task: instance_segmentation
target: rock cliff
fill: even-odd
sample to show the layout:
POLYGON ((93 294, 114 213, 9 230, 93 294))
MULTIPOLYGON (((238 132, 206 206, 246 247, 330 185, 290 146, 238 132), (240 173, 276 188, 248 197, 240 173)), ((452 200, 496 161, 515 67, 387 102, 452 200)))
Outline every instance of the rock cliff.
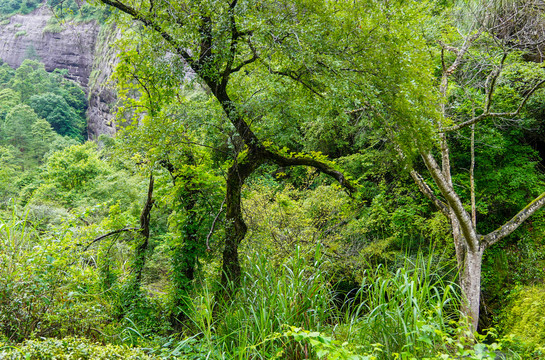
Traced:
POLYGON ((113 85, 109 80, 114 68, 118 62, 118 50, 112 46, 115 40, 121 35, 113 24, 106 24, 100 31, 98 39, 96 43, 94 57, 95 58, 93 68, 88 85, 89 93, 88 97, 89 101, 88 118, 88 134, 90 139, 95 139, 102 134, 113 136, 116 132, 116 125, 114 115, 114 109, 117 98, 113 89, 113 85))
POLYGON ((57 68, 68 70, 68 77, 81 85, 87 93, 89 98, 88 121, 88 135, 90 139, 96 139, 100 134, 114 135, 116 130, 111 109, 115 100, 115 95, 107 81, 112 71, 112 67, 116 60, 116 55, 110 47, 110 42, 116 31, 112 27, 108 27, 108 32, 101 30, 101 26, 95 21, 64 24, 60 27, 51 26, 53 13, 47 6, 43 6, 28 15, 16 15, 0 24, 0 59, 16 69, 26 58, 38 59, 45 64, 46 70, 51 71, 57 68))
POLYGON ((48 22, 53 15, 52 11, 46 6, 42 6, 30 14, 13 16, 7 21, 0 25, 0 59, 13 67, 18 67, 25 58, 36 58, 45 64, 46 70, 51 71, 56 68, 67 69, 69 78, 79 82, 83 87, 87 87, 88 81, 92 68, 96 41, 100 26, 95 22, 65 24, 60 32, 48 30, 48 22))

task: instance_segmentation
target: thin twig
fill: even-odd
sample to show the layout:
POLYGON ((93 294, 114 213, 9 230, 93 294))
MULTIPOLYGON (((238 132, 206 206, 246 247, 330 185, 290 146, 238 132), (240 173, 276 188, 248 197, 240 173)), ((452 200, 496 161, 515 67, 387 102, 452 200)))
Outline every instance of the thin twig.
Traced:
POLYGON ((207 236, 206 241, 206 245, 207 251, 211 251, 211 249, 209 246, 209 241, 214 231, 215 227, 215 225, 220 215, 223 211, 223 207, 225 203, 226 199, 224 199, 220 207, 220 209, 213 222, 209 233, 207 236))

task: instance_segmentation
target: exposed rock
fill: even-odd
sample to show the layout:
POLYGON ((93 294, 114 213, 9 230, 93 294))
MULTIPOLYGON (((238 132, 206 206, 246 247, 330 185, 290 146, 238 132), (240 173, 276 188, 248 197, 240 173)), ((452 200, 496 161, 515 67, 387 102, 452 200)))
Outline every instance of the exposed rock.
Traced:
POLYGON ((44 63, 46 71, 52 71, 57 68, 68 70, 68 78, 78 82, 84 89, 88 95, 89 103, 88 114, 88 139, 95 139, 102 134, 113 136, 116 132, 116 128, 113 107, 116 101, 116 97, 112 86, 108 81, 117 61, 117 52, 111 47, 111 43, 119 36, 114 25, 108 25, 103 27, 95 21, 63 24, 61 29, 56 30, 47 24, 54 15, 50 8, 44 5, 27 15, 16 15, 11 17, 8 24, 0 25, 0 59, 14 68, 18 68, 24 59, 31 58, 37 59, 44 63))
POLYGON ((54 16, 51 10, 46 6, 42 6, 30 14, 26 15, 16 15, 10 18, 8 24, 0 25, 0 59, 15 68, 19 66, 25 58, 36 58, 45 64, 46 70, 51 71, 57 68, 68 70, 68 77, 76 81, 86 88, 92 68, 96 41, 100 26, 94 21, 85 23, 65 24, 61 32, 49 32, 46 27, 50 18, 54 16))
POLYGON ((113 109, 117 100, 113 86, 109 80, 112 73, 119 60, 117 56, 118 50, 112 45, 117 38, 121 36, 120 32, 116 28, 113 24, 107 24, 101 30, 96 45, 94 66, 89 83, 89 90, 88 129, 88 135, 90 139, 95 139, 102 134, 113 136, 116 132, 115 114, 113 109))

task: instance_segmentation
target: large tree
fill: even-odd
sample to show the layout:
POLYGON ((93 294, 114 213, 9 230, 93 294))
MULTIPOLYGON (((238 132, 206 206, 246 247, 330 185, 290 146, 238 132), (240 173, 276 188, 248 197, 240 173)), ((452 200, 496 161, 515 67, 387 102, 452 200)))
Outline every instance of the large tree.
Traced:
MULTIPOLYGON (((238 247, 247 232, 241 211, 241 190, 246 180, 263 164, 276 164, 283 167, 300 165, 314 167, 336 179, 351 192, 355 190, 343 174, 324 158, 289 151, 314 150, 309 144, 315 144, 326 128, 341 135, 339 128, 351 128, 360 133, 374 126, 389 142, 422 191, 450 221, 460 272, 461 287, 466 300, 463 311, 476 329, 479 311, 481 264, 484 250, 511 233, 545 203, 545 194, 541 195, 502 226, 486 235, 479 236, 471 199, 467 200, 456 191, 456 181, 451 172, 450 134, 488 119, 518 116, 528 100, 543 83, 543 77, 533 79, 520 89, 520 101, 511 110, 493 106, 495 92, 511 48, 485 28, 487 21, 453 24, 436 15, 441 7, 430 8, 428 3, 367 1, 358 2, 296 1, 188 1, 173 3, 165 1, 99 0, 129 16, 128 27, 137 24, 136 31, 153 45, 156 62, 148 62, 150 66, 174 67, 191 70, 189 76, 179 76, 179 82, 171 82, 171 88, 179 88, 187 78, 194 77, 207 88, 240 141, 234 144, 235 154, 226 176, 226 224, 223 257, 223 282, 239 279, 238 247), (480 85, 471 85, 476 91, 474 113, 464 117, 454 117, 449 103, 454 80, 463 64, 470 63, 470 48, 476 48, 479 38, 492 39, 478 45, 492 50, 487 63, 472 70, 474 77, 482 80, 480 85), (460 37, 453 36, 452 25, 459 25, 459 32, 468 34, 460 37), (417 171, 422 163, 431 177, 427 179, 417 171), (289 150, 281 150, 270 142, 291 146, 289 150)), ((143 96, 150 96, 150 89, 144 86, 143 96)), ((474 183, 472 171, 470 185, 474 183)))
MULTIPOLYGON (((430 175, 436 191, 432 189, 415 169, 411 168, 411 175, 422 191, 450 221, 460 275, 460 283, 465 301, 461 312, 470 319, 474 330, 478 326, 481 288, 481 268, 484 251, 512 233, 527 219, 545 205, 545 193, 540 194, 503 224, 497 224, 494 230, 484 234, 478 232, 475 168, 476 164, 475 145, 476 125, 480 124, 481 129, 495 128, 494 119, 501 124, 496 128, 502 128, 501 122, 507 120, 521 122, 525 117, 524 110, 527 103, 545 83, 545 73, 539 65, 522 61, 519 49, 523 44, 519 41, 513 41, 513 33, 522 38, 530 35, 523 33, 524 29, 507 29, 504 9, 489 4, 482 6, 480 15, 465 16, 470 19, 465 25, 465 34, 457 39, 450 39, 452 43, 438 42, 440 49, 441 73, 438 88, 441 99, 439 107, 441 116, 434 124, 438 140, 438 149, 419 149, 420 156, 430 175), (452 157, 450 143, 457 137, 466 135, 470 137, 468 176, 468 183, 458 181, 452 171, 452 157), (462 190, 459 185, 467 186, 469 191, 462 190)), ((519 8, 512 8, 510 20, 525 17, 526 4, 521 3, 519 8)), ((542 24, 536 22, 535 27, 541 30, 542 24)))
MULTIPOLYGON (((318 29, 319 21, 327 16, 327 4, 317 2, 284 4, 271 1, 257 3, 241 1, 191 1, 185 2, 100 0, 105 4, 116 8, 143 27, 147 40, 157 45, 154 50, 160 55, 157 59, 170 59, 170 63, 177 64, 179 73, 190 71, 196 75, 199 81, 213 96, 241 143, 236 149, 234 157, 226 175, 225 214, 226 229, 224 242, 222 282, 226 289, 229 282, 238 283, 241 271, 238 256, 238 248, 246 233, 247 227, 243 219, 241 207, 241 192, 245 182, 263 163, 276 164, 283 167, 300 166, 310 166, 334 178, 351 193, 355 190, 341 171, 323 157, 282 150, 273 144, 264 131, 258 135, 252 122, 268 114, 257 114, 246 104, 253 98, 244 87, 245 77, 251 72, 285 78, 307 88, 309 92, 316 92, 305 80, 305 74, 298 74, 294 65, 303 65, 305 59, 291 58, 288 47, 297 46, 298 37, 305 38, 306 25, 318 29), (309 15, 318 14, 320 19, 309 15)), ((180 83, 171 85, 179 88, 186 77, 181 76, 180 83)), ((261 91, 254 83, 255 96, 261 91)))

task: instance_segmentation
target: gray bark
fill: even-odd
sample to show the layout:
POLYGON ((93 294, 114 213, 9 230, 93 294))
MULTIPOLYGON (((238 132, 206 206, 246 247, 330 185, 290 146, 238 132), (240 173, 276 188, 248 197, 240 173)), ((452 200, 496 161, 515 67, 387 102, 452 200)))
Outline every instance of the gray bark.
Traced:
POLYGON ((485 249, 484 246, 480 246, 474 251, 468 248, 460 249, 461 251, 465 250, 463 256, 463 265, 460 274, 460 284, 463 296, 461 312, 463 316, 467 318, 471 325, 473 330, 477 330, 479 317, 479 311, 481 287, 481 271, 482 257, 485 249))

